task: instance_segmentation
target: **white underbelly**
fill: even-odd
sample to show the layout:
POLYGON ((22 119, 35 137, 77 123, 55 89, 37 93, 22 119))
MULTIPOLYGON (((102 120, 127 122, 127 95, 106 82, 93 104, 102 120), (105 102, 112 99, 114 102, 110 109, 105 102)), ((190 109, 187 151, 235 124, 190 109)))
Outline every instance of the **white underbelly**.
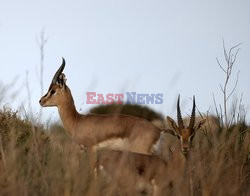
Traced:
POLYGON ((103 149, 105 149, 120 150, 125 151, 129 149, 129 144, 127 139, 119 138, 114 138, 100 142, 94 146, 92 147, 96 150, 103 149))
POLYGON ((166 134, 163 132, 161 132, 159 139, 157 141, 153 146, 151 150, 153 155, 154 154, 161 156, 163 152, 161 151, 164 149, 162 149, 164 142, 164 138, 165 140, 166 134))

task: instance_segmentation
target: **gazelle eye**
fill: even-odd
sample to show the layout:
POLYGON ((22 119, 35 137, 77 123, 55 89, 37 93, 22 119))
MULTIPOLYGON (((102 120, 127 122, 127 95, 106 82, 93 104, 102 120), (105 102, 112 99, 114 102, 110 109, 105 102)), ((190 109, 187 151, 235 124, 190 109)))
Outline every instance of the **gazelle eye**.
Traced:
POLYGON ((55 90, 51 90, 51 94, 52 96, 55 92, 55 90))

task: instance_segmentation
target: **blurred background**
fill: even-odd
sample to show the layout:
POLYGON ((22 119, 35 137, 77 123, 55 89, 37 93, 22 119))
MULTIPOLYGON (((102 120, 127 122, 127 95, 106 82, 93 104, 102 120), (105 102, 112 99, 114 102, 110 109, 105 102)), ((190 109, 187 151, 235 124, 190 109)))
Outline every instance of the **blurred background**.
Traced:
MULTIPOLYGON (((61 64, 61 57, 66 58, 66 67, 64 72, 67 78, 67 84, 71 89, 77 109, 82 113, 87 113, 94 105, 86 105, 86 91, 93 91, 100 93, 122 93, 126 92, 149 93, 164 93, 163 104, 159 105, 155 104, 147 105, 151 108, 165 115, 175 115, 177 95, 181 93, 182 110, 185 115, 190 112, 192 103, 190 98, 195 95, 198 108, 203 112, 209 111, 214 113, 213 93, 217 104, 223 104, 223 99, 220 84, 224 85, 225 75, 218 65, 216 56, 224 66, 223 40, 224 38, 226 50, 240 43, 238 56, 234 66, 228 88, 233 88, 236 80, 238 71, 240 71, 237 87, 229 102, 243 95, 243 102, 246 109, 250 106, 249 76, 250 70, 250 28, 249 24, 250 12, 250 2, 246 0, 237 1, 233 0, 188 1, 142 0, 135 1, 131 0, 121 1, 109 0, 103 1, 97 0, 91 1, 79 0, 69 1, 63 0, 23 1, 11 0, 9 1, 0 1, 0 94, 1 104, 12 108, 23 109, 27 113, 38 114, 40 109, 39 100, 42 93, 45 94, 55 72, 61 64), (44 68, 41 74, 41 64, 44 68), (41 58, 42 51, 44 56, 41 58)), ((49 119, 53 121, 60 119, 56 108, 45 108, 43 112, 43 121, 49 119)))

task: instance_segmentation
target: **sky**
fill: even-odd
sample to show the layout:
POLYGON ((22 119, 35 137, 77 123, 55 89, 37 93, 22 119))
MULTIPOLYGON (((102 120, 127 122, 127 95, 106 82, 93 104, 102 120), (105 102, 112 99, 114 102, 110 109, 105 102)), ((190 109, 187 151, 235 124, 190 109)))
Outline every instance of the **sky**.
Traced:
MULTIPOLYGON (((222 39, 228 49, 236 44, 241 43, 238 57, 233 70, 229 87, 232 88, 237 77, 237 72, 240 71, 239 80, 235 93, 229 101, 230 105, 234 98, 239 98, 243 93, 243 102, 247 110, 250 106, 249 76, 250 72, 250 0, 193 0, 185 1, 177 0, 173 1, 167 0, 90 0, 45 0, 41 1, 23 0, 24 1, 12 0, 6 1, 0 0, 0 85, 10 85, 11 87, 4 101, 9 107, 18 108, 21 104, 27 112, 31 106, 35 115, 40 109, 39 100, 41 96, 39 78, 40 54, 37 40, 44 29, 47 40, 45 47, 44 68, 44 94, 47 89, 55 72, 61 64, 61 58, 64 57, 66 61, 66 67, 64 72, 67 78, 67 84, 71 89, 77 109, 82 113, 87 113, 94 105, 86 104, 86 92, 109 93, 118 93, 133 92, 147 94, 163 93, 163 103, 146 105, 165 115, 176 115, 176 101, 179 93, 181 97, 181 105, 184 115, 190 113, 192 103, 190 98, 195 95, 197 105, 201 112, 214 111, 213 93, 218 105, 224 100, 219 85, 224 83, 225 75, 219 67, 216 61, 216 56, 224 66, 222 39), (13 101, 10 97, 11 92, 19 92, 13 101), (28 95, 26 80, 30 90, 30 97, 28 95), (13 79, 17 82, 12 84, 13 79)), ((57 120, 59 116, 56 108, 43 108, 44 119, 57 120)))

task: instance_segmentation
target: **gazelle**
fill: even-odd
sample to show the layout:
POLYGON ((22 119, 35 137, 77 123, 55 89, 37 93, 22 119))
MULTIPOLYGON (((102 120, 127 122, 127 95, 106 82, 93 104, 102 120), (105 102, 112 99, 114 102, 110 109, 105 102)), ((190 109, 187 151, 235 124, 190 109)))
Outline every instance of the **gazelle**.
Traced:
POLYGON ((87 115, 82 115, 77 112, 71 92, 69 88, 66 84, 66 79, 64 74, 62 73, 65 66, 65 61, 63 58, 62 64, 55 74, 50 85, 47 93, 39 100, 40 105, 44 107, 56 106, 58 109, 60 117, 66 130, 69 134, 81 147, 90 148, 95 150, 99 148, 104 148, 124 150, 145 154, 151 154, 157 152, 163 133, 168 131, 157 127, 150 122, 144 119, 131 116, 118 114, 104 115, 91 114, 87 115))
POLYGON ((188 127, 185 127, 183 122, 180 107, 180 103, 179 105, 180 100, 180 96, 178 96, 177 105, 177 118, 178 126, 176 123, 171 117, 167 116, 167 120, 173 131, 168 133, 171 133, 177 137, 180 141, 181 149, 182 153, 187 157, 190 150, 191 144, 197 130, 201 128, 201 127, 206 121, 206 119, 204 119, 200 120, 195 126, 195 107, 196 109, 195 101, 195 97, 193 97, 193 106, 191 115, 189 125, 188 127))
MULTIPOLYGON (((195 97, 193 97, 193 106, 191 114, 190 121, 188 127, 185 127, 184 124, 181 114, 180 106, 179 101, 180 103, 180 95, 178 96, 177 105, 177 118, 178 126, 176 123, 173 119, 168 116, 167 117, 168 122, 171 127, 172 127, 173 131, 173 135, 177 136, 180 141, 180 144, 181 150, 187 161, 188 158, 189 160, 189 153, 191 146, 191 144, 197 130, 201 128, 201 126, 206 122, 206 118, 201 120, 195 125, 195 107, 196 109, 195 101, 195 97)), ((188 173, 189 178, 190 194, 190 195, 194 195, 193 182, 192 172, 188 173)), ((185 168, 185 173, 189 168, 189 166, 188 161, 185 168)))

